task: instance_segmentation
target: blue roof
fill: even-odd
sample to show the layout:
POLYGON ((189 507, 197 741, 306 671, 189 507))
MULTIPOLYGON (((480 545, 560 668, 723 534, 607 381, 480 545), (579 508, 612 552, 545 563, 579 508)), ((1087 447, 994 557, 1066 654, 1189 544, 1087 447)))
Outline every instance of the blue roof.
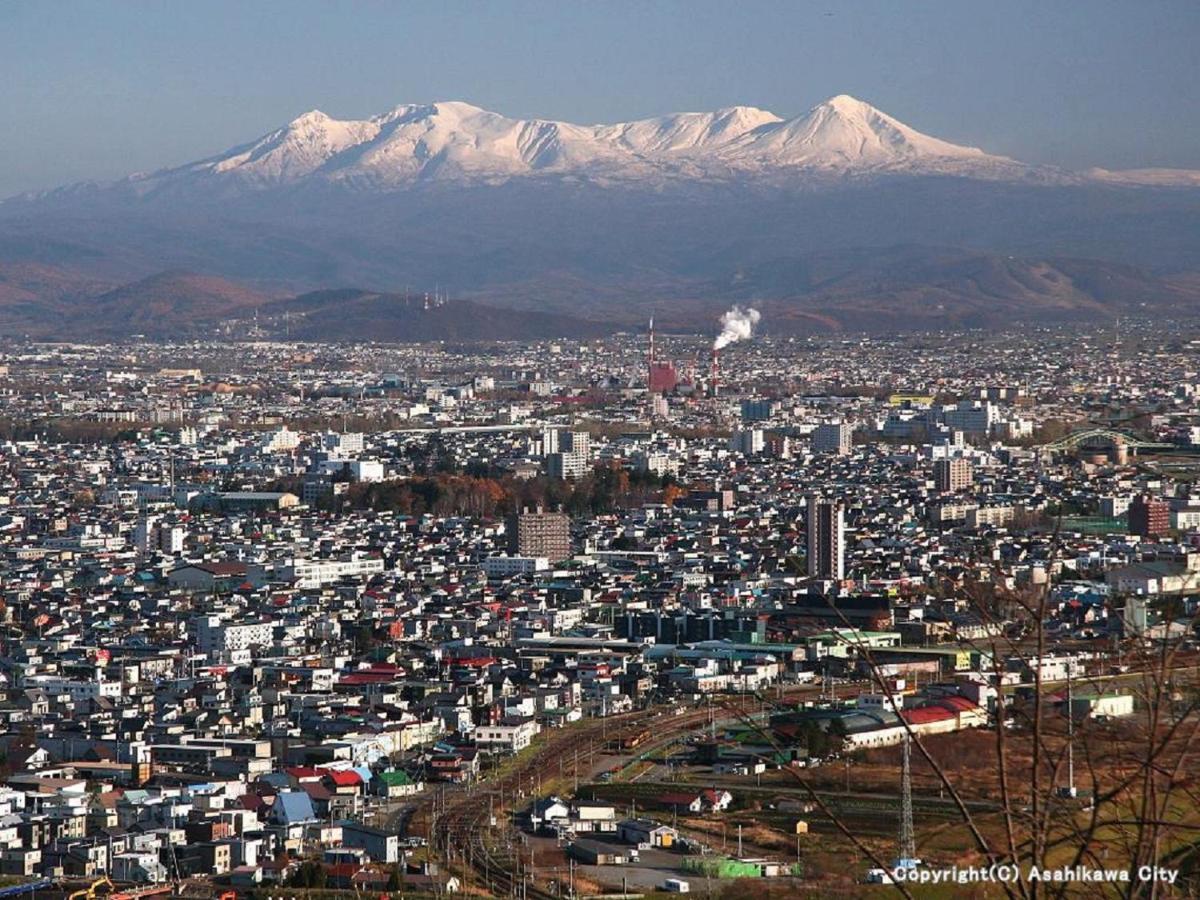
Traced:
POLYGON ((276 817, 286 824, 292 824, 315 820, 316 814, 309 796, 305 791, 288 791, 278 794, 273 812, 277 811, 276 817))

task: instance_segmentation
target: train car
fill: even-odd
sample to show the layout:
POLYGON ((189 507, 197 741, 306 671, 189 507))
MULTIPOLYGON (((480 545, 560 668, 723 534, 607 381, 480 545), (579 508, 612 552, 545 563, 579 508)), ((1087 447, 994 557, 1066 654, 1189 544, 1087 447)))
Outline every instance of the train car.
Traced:
POLYGON ((626 751, 635 749, 643 743, 649 736, 649 729, 642 729, 630 734, 624 735, 618 740, 618 749, 626 751))

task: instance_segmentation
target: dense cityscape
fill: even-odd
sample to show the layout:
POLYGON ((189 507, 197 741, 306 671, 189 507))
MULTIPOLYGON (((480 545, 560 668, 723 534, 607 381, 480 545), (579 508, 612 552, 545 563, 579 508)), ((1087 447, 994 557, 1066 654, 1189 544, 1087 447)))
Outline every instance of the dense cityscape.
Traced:
POLYGON ((774 337, 755 312, 733 309, 710 338, 642 330, 594 340, 463 344, 303 344, 260 340, 92 345, 9 341, 0 347, 0 578, 3 590, 0 873, 20 891, 60 889, 75 896, 271 896, 306 890, 553 897, 683 891, 761 896, 863 891, 955 865, 1067 866, 1079 877, 1114 866, 1135 882, 1172 881, 1197 829, 1186 738, 1198 727, 1194 614, 1200 591, 1200 334, 1184 322, 873 337, 774 337), (1158 804, 1124 829, 1124 809, 1158 804))

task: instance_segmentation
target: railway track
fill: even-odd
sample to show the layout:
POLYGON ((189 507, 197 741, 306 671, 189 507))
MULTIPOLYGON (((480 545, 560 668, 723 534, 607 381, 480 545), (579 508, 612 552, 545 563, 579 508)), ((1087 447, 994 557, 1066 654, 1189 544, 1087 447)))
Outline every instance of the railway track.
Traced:
MULTIPOLYGON (((440 811, 435 799, 431 832, 431 849, 448 867, 459 871, 465 879, 495 895, 546 900, 561 896, 536 885, 522 870, 522 860, 510 819, 542 776, 563 771, 562 762, 585 755, 590 757, 599 746, 616 743, 648 731, 654 744, 683 732, 693 732, 708 724, 715 712, 706 706, 677 714, 662 706, 591 721, 584 727, 569 727, 549 735, 535 752, 502 775, 442 798, 440 811), (494 838, 502 834, 506 842, 502 848, 494 838)), ((734 704, 745 714, 756 712, 758 701, 751 699, 734 704)), ((717 709, 724 719, 729 715, 729 704, 717 709)))

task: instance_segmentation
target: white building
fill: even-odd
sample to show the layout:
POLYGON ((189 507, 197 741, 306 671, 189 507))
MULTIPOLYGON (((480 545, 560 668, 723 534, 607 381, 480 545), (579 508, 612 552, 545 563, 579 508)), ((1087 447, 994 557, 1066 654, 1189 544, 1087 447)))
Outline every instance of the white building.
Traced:
POLYGON ((586 452, 572 451, 550 453, 547 457, 547 472, 550 477, 568 480, 580 478, 588 473, 590 466, 590 460, 586 452))
POLYGON ((484 752, 498 752, 517 753, 526 748, 540 729, 536 721, 530 719, 513 724, 482 725, 476 728, 473 736, 477 747, 484 752))
POLYGON ((485 574, 488 578, 504 578, 549 570, 549 560, 544 557, 516 556, 494 556, 484 559, 482 567, 485 574))
POLYGON ((996 406, 988 402, 962 400, 956 406, 945 409, 943 415, 944 422, 948 427, 975 434, 989 434, 999 418, 999 411, 996 406))
POLYGON ((334 475, 346 471, 355 482, 375 482, 384 480, 385 471, 383 463, 377 460, 363 460, 342 458, 323 460, 319 465, 319 471, 325 474, 334 475))
POLYGON ((321 439, 321 445, 322 449, 332 454, 347 456, 363 452, 364 446, 364 436, 360 433, 348 433, 326 432, 321 439))
POLYGON ((287 451, 298 447, 300 442, 300 435, 289 430, 286 425, 278 430, 267 434, 263 439, 261 446, 264 451, 271 452, 287 451))
POLYGON ((273 639, 273 627, 269 622, 232 624, 225 621, 220 616, 210 615, 198 617, 195 621, 195 637, 197 650, 214 658, 224 652, 244 651, 254 646, 269 646, 273 639))
POLYGON ((50 696, 69 695, 73 702, 85 700, 96 700, 102 697, 112 699, 120 698, 122 694, 122 685, 120 681, 105 681, 97 673, 97 677, 91 680, 73 679, 52 675, 27 676, 23 681, 24 688, 38 688, 50 696))
POLYGON ((278 570, 282 580, 293 583, 295 587, 302 589, 312 589, 337 581, 344 577, 366 577, 384 572, 384 563, 382 559, 369 557, 347 559, 293 560, 278 570))

